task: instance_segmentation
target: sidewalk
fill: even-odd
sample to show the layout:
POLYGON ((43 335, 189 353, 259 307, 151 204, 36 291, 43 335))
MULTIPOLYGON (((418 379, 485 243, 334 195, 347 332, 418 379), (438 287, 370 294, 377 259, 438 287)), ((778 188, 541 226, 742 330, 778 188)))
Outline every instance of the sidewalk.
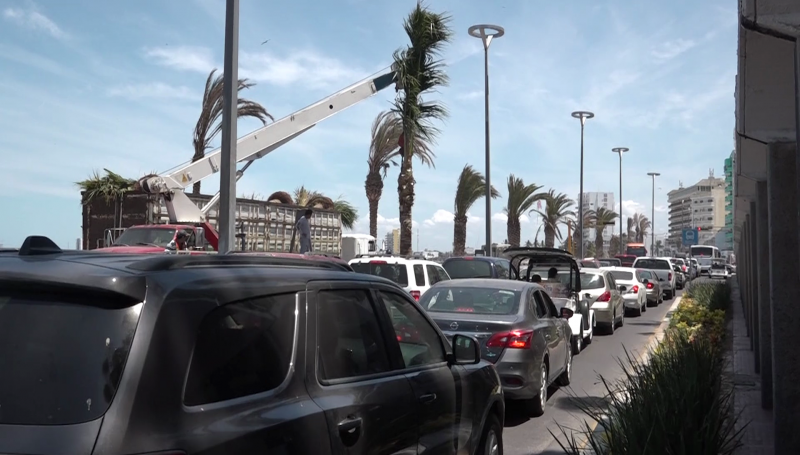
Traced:
POLYGON ((773 419, 771 411, 762 410, 760 403, 761 383, 759 375, 754 372, 754 354, 750 347, 750 339, 747 335, 747 329, 739 289, 738 283, 735 279, 730 282, 733 290, 732 297, 732 307, 733 317, 731 322, 733 326, 732 355, 732 362, 729 362, 728 372, 732 373, 734 384, 734 404, 735 412, 739 417, 737 425, 737 430, 747 425, 742 436, 743 447, 736 451, 736 455, 774 455, 773 438, 773 419))

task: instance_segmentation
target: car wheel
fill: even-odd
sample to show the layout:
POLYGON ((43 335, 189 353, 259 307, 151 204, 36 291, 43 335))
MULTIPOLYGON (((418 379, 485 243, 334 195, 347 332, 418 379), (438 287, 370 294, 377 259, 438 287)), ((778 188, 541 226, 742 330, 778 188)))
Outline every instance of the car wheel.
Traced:
POLYGON ((571 382, 571 374, 573 358, 572 352, 568 349, 566 354, 567 356, 565 367, 565 369, 559 377, 558 382, 560 386, 569 386, 571 382))
POLYGON ((591 326, 591 330, 590 330, 588 335, 584 336, 583 341, 584 346, 587 345, 591 344, 593 340, 594 328, 594 321, 590 321, 591 326))
POLYGON ((615 333, 616 327, 616 314, 614 311, 612 314, 611 322, 609 326, 608 331, 609 335, 613 335, 615 333))
POLYGON ((503 455, 502 427, 497 416, 491 413, 487 418, 477 455, 503 455))
POLYGON ((622 311, 620 316, 619 327, 620 327, 624 326, 625 312, 623 306, 623 311, 622 311))
POLYGON ((582 351, 583 347, 583 343, 584 337, 582 332, 580 335, 575 335, 571 337, 571 350, 573 355, 577 355, 582 351))
POLYGON ((643 310, 643 306, 640 304, 634 312, 634 316, 640 317, 642 314, 643 310))
POLYGON ((644 302, 644 303, 641 308, 641 311, 642 313, 647 311, 647 308, 649 304, 649 302, 646 298, 644 302))
POLYGON ((543 415, 546 407, 547 395, 547 390, 548 370, 546 364, 542 363, 540 371, 541 377, 540 376, 541 386, 539 392, 536 397, 529 399, 527 403, 529 414, 534 417, 538 417, 543 415))

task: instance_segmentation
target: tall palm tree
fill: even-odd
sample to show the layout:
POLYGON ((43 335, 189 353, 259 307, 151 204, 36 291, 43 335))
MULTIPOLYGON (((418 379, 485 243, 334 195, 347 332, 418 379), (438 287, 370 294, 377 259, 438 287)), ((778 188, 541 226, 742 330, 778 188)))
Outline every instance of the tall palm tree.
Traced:
MULTIPOLYGON (((352 230, 359 217, 357 208, 340 196, 339 198, 333 201, 334 205, 334 210, 340 214, 341 222, 342 226, 348 230, 352 230)), ((373 237, 377 239, 377 235, 373 237)))
POLYGON ((611 224, 618 216, 618 214, 612 210, 608 210, 602 206, 593 212, 592 217, 592 224, 595 229, 595 251, 598 256, 602 256, 604 248, 604 242, 603 233, 607 225, 611 224))
MULTIPOLYGON (((385 111, 378 114, 372 124, 370 149, 367 161, 368 167, 368 172, 365 183, 365 190, 369 205, 370 234, 377 239, 377 220, 379 203, 384 185, 384 180, 390 167, 397 165, 397 159, 400 155, 399 143, 403 128, 401 117, 395 111, 385 111)), ((414 154, 424 165, 433 166, 433 154, 423 136, 414 139, 414 154)))
MULTIPOLYGON (((192 162, 198 161, 204 157, 206 151, 211 148, 212 141, 221 131, 222 127, 221 123, 223 96, 223 74, 221 73, 215 77, 216 69, 212 69, 207 79, 202 102, 201 112, 195 127, 193 140, 194 154, 192 158, 192 162)), ((275 120, 262 105, 250 100, 238 98, 238 117, 250 117, 257 118, 265 125, 267 120, 275 120)), ((238 79, 238 91, 252 87, 256 84, 245 79, 238 79)), ((196 195, 201 193, 201 181, 193 185, 192 193, 196 195)))
POLYGON ((526 185, 522 179, 511 174, 508 178, 507 183, 508 194, 507 199, 507 204, 504 211, 507 216, 507 230, 508 244, 514 247, 520 246, 521 228, 520 217, 531 210, 532 205, 542 199, 543 195, 537 192, 543 187, 533 183, 526 185))
POLYGON ((542 216, 545 234, 545 247, 554 247, 556 238, 561 241, 562 237, 559 227, 561 225, 566 225, 575 214, 572 208, 575 202, 562 193, 555 193, 555 190, 551 189, 542 197, 546 204, 544 211, 538 210, 534 210, 538 215, 542 216))
MULTIPOLYGON (((458 179, 457 187, 454 204, 454 229, 453 252, 453 256, 464 256, 465 252, 466 234, 468 218, 467 214, 472 205, 479 199, 485 196, 486 184, 484 176, 479 172, 474 169, 471 165, 467 164, 464 167, 458 179)), ((499 192, 492 186, 490 191, 492 198, 499 197, 499 192)))
POLYGON ((628 217, 627 220, 626 239, 622 239, 624 240, 634 238, 634 217, 628 217))
POLYGON ((635 229, 636 241, 642 243, 647 235, 647 231, 651 228, 651 223, 649 219, 645 215, 639 214, 634 214, 635 222, 635 229))
POLYGON ((398 50, 393 55, 397 86, 400 92, 393 109, 402 118, 403 132, 401 140, 401 159, 398 187, 400 230, 400 254, 406 255, 412 253, 412 212, 415 194, 414 189, 413 162, 416 138, 421 137, 432 145, 439 131, 433 124, 433 120, 442 120, 447 117, 447 111, 443 105, 434 101, 423 101, 422 96, 448 84, 448 77, 444 70, 445 65, 441 58, 441 53, 446 44, 452 39, 453 33, 449 26, 450 17, 444 14, 434 13, 418 2, 416 6, 406 18, 403 25, 411 43, 404 49, 398 50))
POLYGON ((113 204, 114 208, 114 217, 113 228, 121 227, 122 221, 122 210, 123 200, 126 193, 134 190, 136 181, 122 176, 107 169, 104 169, 106 175, 101 175, 95 170, 90 178, 75 183, 82 191, 82 204, 87 205, 99 198, 103 199, 107 204, 113 204))
MULTIPOLYGON (((303 207, 318 208, 325 210, 332 210, 336 211, 340 214, 342 226, 352 230, 358 219, 358 211, 351 203, 345 200, 340 196, 336 201, 319 192, 310 190, 303 185, 294 190, 294 196, 289 198, 289 203, 303 207)), ((280 200, 280 192, 270 196, 269 200, 280 200)), ((287 195, 289 193, 282 193, 287 195)))

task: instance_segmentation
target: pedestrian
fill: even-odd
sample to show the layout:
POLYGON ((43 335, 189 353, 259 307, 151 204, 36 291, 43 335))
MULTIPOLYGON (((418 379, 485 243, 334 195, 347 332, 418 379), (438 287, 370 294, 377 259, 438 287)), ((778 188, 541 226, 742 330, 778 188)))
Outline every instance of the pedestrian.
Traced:
POLYGON ((312 209, 307 209, 302 217, 298 221, 296 225, 296 229, 299 236, 300 254, 310 253, 312 250, 310 231, 310 223, 309 221, 313 213, 312 209))

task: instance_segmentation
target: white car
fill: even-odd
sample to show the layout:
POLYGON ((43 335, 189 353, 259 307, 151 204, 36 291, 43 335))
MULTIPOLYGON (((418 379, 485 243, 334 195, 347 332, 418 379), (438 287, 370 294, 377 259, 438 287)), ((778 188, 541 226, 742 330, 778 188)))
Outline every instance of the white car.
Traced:
POLYGON ((639 316, 647 310, 647 285, 639 281, 639 274, 635 268, 621 267, 603 267, 602 270, 607 270, 611 273, 622 296, 624 305, 626 310, 630 310, 634 315, 639 316))
POLYGON ((727 279, 730 275, 727 266, 722 262, 715 262, 711 264, 709 271, 710 278, 714 279, 717 278, 727 279))
POLYGON ((445 269, 439 264, 432 261, 416 259, 408 259, 392 256, 369 256, 353 259, 348 262, 355 272, 368 274, 386 278, 396 283, 409 292, 414 299, 418 301, 422 294, 437 282, 451 279, 445 269))
POLYGON ((602 326, 611 334, 615 333, 616 328, 624 325, 625 308, 619 288, 609 270, 582 268, 580 272, 581 292, 595 314, 596 324, 602 326))

